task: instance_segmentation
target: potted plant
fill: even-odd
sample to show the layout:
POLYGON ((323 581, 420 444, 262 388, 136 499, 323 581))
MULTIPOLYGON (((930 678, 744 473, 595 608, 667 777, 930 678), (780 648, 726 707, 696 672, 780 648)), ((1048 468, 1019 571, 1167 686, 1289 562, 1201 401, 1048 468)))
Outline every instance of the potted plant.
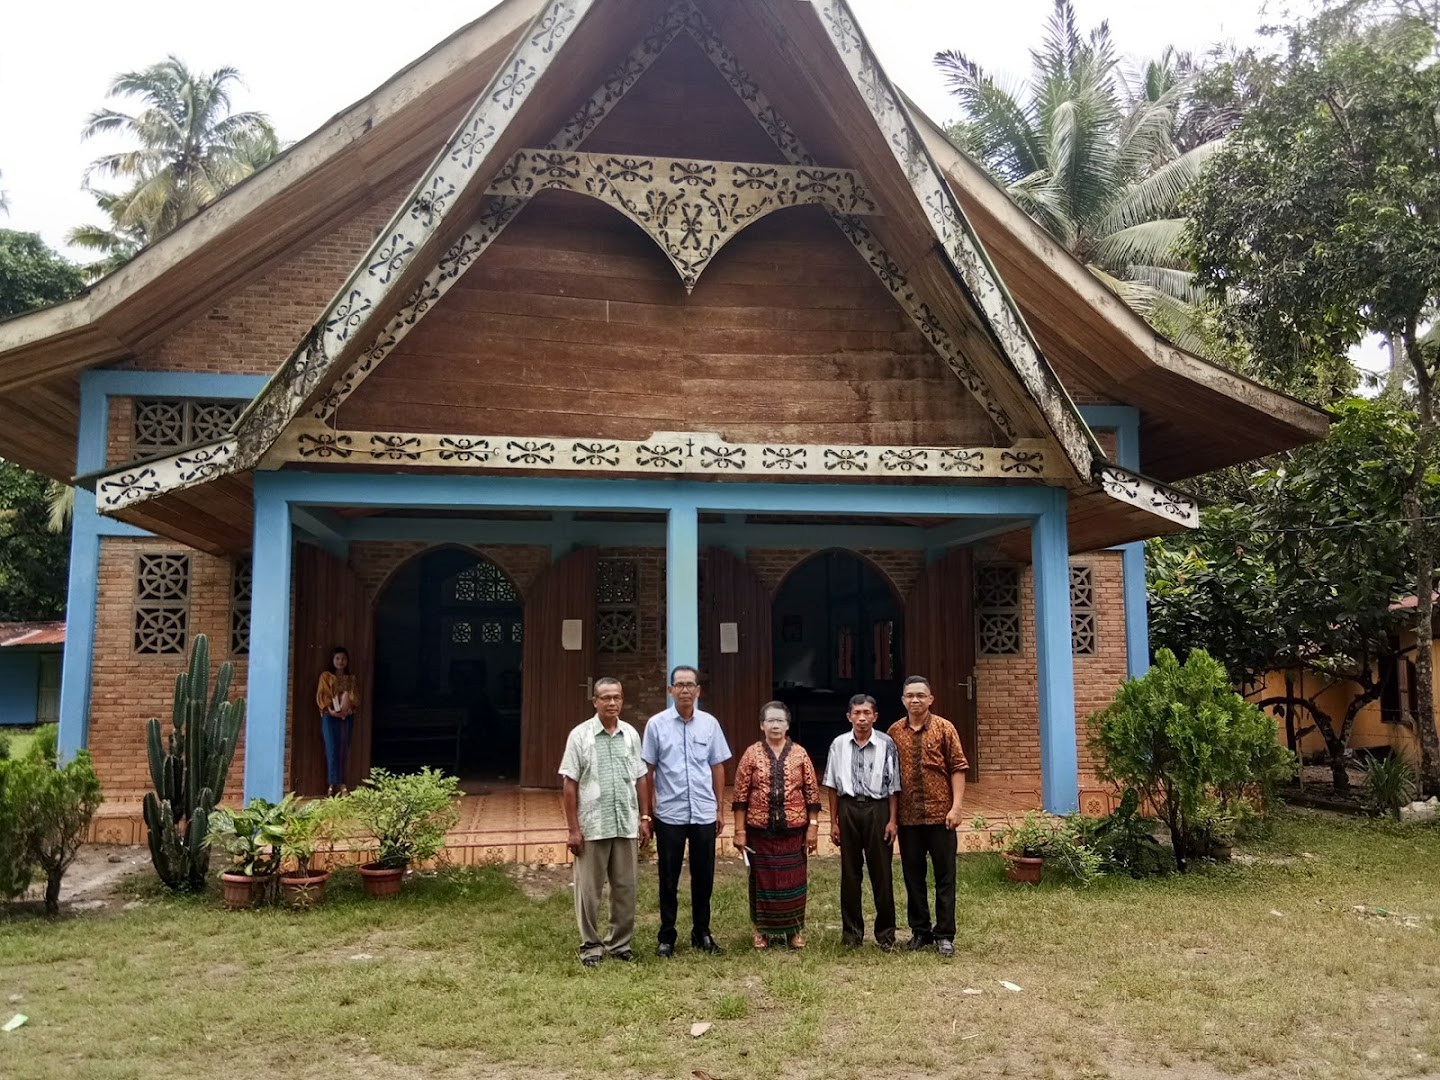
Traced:
POLYGON ((992 841, 1001 852, 1006 862, 1006 878, 1012 881, 1037 885, 1041 879, 1046 855, 1050 852, 1054 839, 1055 829, 1044 816, 1035 811, 1028 811, 1020 825, 1012 824, 992 837, 992 841))
POLYGON ((400 891, 405 871, 410 864, 432 858, 443 848, 446 835, 458 820, 459 780, 428 767, 415 774, 398 775, 376 768, 362 785, 343 799, 348 815, 375 841, 377 859, 359 868, 366 891, 372 897, 392 896, 400 891))
POLYGON ((294 861, 294 868, 280 874, 279 881, 282 899, 288 906, 301 908, 313 906, 323 900, 326 885, 331 875, 331 871, 312 864, 319 847, 333 836, 338 815, 334 800, 322 799, 303 803, 296 800, 284 824, 280 853, 281 862, 294 861))
POLYGON ((265 894, 278 868, 286 818, 291 813, 294 796, 288 796, 279 805, 257 798, 241 809, 218 807, 210 815, 206 842, 220 847, 230 855, 230 865, 221 875, 226 906, 237 909, 253 907, 265 894))

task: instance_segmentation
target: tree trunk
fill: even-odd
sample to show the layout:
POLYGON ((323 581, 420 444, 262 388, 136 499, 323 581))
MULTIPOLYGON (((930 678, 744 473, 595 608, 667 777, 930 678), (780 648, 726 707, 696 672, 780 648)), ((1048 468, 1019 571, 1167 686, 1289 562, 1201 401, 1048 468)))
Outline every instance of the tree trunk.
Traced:
POLYGON ((1345 763, 1345 754, 1348 742, 1348 726, 1342 726, 1339 735, 1332 717, 1319 707, 1315 699, 1297 695, 1262 699, 1256 705, 1263 709, 1283 705, 1302 705, 1309 713, 1314 723, 1314 729, 1320 733, 1326 750, 1327 761, 1332 770, 1332 785, 1335 795, 1347 796, 1350 790, 1348 774, 1345 763))
POLYGON ((1426 793, 1440 790, 1440 740, 1437 736, 1434 705, 1433 622, 1434 556, 1430 546, 1431 530, 1426 518, 1423 494, 1437 433, 1433 394, 1433 380, 1418 342, 1414 320, 1405 327, 1403 341, 1417 384, 1417 405, 1420 427, 1406 498, 1414 559, 1417 606, 1416 621, 1416 662, 1417 690, 1414 711, 1421 750, 1421 787, 1426 793))
POLYGON ((59 902, 61 886, 63 879, 64 869, 48 872, 44 902, 46 914, 53 917, 59 914, 59 902))
MULTIPOLYGON (((1298 754, 1299 749, 1294 716, 1294 700, 1287 700, 1284 706, 1284 717, 1287 745, 1290 752, 1298 754)), ((1287 699, 1293 698, 1295 693, 1293 672, 1287 671, 1285 677, 1285 695, 1287 699)))

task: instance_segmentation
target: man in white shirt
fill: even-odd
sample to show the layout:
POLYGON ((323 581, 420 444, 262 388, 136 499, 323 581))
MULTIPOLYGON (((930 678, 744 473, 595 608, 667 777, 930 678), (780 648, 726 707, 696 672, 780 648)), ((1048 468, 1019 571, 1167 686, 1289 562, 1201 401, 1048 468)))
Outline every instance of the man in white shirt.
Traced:
POLYGON ((849 719, 853 730, 837 737, 830 746, 823 783, 828 792, 832 840, 841 850, 842 943, 848 948, 859 948, 865 936, 861 888, 863 871, 868 868, 875 911, 874 936, 882 951, 894 949, 896 930, 892 859, 898 823, 899 763, 895 742, 875 729, 876 701, 870 695, 856 694, 850 701, 849 719))
POLYGON ((568 847, 574 857, 573 875, 577 924, 580 930, 582 963, 588 968, 597 967, 606 954, 630 962, 635 921, 638 847, 648 841, 650 828, 648 773, 641 756, 641 740, 634 727, 619 719, 623 703, 622 685, 614 678, 600 678, 594 685, 595 715, 570 731, 559 772, 563 779, 562 799, 568 828, 568 847), (610 888, 610 930, 603 940, 598 926, 604 885, 610 888))

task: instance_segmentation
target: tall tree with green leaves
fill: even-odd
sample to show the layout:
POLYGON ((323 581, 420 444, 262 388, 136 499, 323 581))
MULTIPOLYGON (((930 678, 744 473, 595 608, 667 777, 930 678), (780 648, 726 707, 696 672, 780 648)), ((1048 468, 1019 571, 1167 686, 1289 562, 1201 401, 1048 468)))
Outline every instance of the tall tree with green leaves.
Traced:
POLYGON ((1334 20, 1315 21, 1295 29, 1281 71, 1212 162, 1195 193, 1189 246, 1205 288, 1222 301, 1227 326, 1278 379, 1340 366, 1349 348, 1371 333, 1396 341, 1406 363, 1409 395, 1418 419, 1416 443, 1406 478, 1404 505, 1417 607, 1417 717, 1426 785, 1440 789, 1440 746, 1433 705, 1432 631, 1436 532, 1426 504, 1440 440, 1440 346, 1427 331, 1440 309, 1440 66, 1434 63, 1437 34, 1424 20, 1401 19, 1337 29, 1334 20))
POLYGON ((1041 47, 1032 51, 1033 72, 1022 93, 1009 91, 962 52, 939 52, 935 59, 964 113, 952 136, 993 174, 1017 203, 1124 300, 1180 344, 1197 350, 1209 347, 1194 303, 1202 297, 1193 284, 1190 265, 1177 246, 1185 226, 1179 202, 1219 143, 1201 140, 1184 149, 1176 143, 1192 67, 1189 57, 1171 51, 1126 81, 1107 23, 1082 35, 1070 0, 1056 0, 1041 47))
POLYGON ((48 247, 38 234, 0 229, 0 319, 6 318, 72 298, 84 288, 84 277, 80 268, 48 247))
POLYGON ((211 73, 193 71, 174 55, 146 69, 119 74, 108 89, 111 97, 135 100, 141 107, 132 113, 105 107, 91 114, 81 134, 85 138, 114 133, 127 137, 135 146, 97 158, 86 171, 87 186, 99 179, 119 180, 126 185, 120 192, 91 188, 110 222, 104 226, 81 226, 68 236, 70 242, 102 252, 105 257, 89 268, 94 277, 122 265, 145 245, 167 234, 278 155, 280 148, 274 131, 263 112, 231 112, 231 93, 241 76, 234 67, 222 67, 211 73))
MULTIPOLYGON (((1224 664, 1238 685, 1272 672, 1307 671, 1321 676, 1300 693, 1293 681, 1259 701, 1259 705, 1297 710, 1305 727, 1295 726, 1296 738, 1313 729, 1322 737, 1337 794, 1349 791, 1345 755, 1360 711, 1383 693, 1379 662, 1394 655, 1410 615, 1393 607, 1413 585, 1413 556, 1406 517, 1406 502, 1419 433, 1415 415, 1384 400, 1352 399, 1335 405, 1336 422, 1327 441, 1298 450, 1255 476, 1244 500, 1205 509, 1199 531, 1151 545, 1149 564, 1152 638, 1158 647, 1204 649, 1224 664), (1325 704, 1324 692, 1336 684, 1354 688, 1343 710, 1335 713, 1325 704)), ((1430 476, 1423 497, 1428 513, 1440 512, 1440 477, 1430 476)))

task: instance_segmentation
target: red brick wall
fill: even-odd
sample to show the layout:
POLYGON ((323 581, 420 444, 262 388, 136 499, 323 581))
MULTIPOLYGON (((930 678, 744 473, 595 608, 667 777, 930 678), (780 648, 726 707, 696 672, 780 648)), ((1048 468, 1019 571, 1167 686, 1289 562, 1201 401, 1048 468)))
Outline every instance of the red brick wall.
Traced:
POLYGON ((152 370, 272 375, 289 356, 320 315, 410 189, 410 181, 378 195, 370 207, 300 251, 265 265, 221 302, 121 366, 152 370))
MULTIPOLYGON (((168 720, 174 677, 184 664, 183 656, 139 656, 132 652, 135 555, 142 551, 185 550, 165 541, 106 538, 102 543, 100 591, 92 699, 91 748, 109 799, 137 799, 149 786, 144 740, 145 720, 152 715, 168 720)), ((1022 652, 1018 657, 980 658, 977 663, 982 778, 988 781, 1037 777, 1040 769, 1032 576, 1022 567, 1022 652)), ((597 673, 621 678, 626 690, 626 719, 638 724, 665 704, 665 552, 659 548, 600 549, 600 558, 634 558, 639 569, 640 652, 599 658, 597 673)), ((1084 738, 1086 717, 1107 704, 1126 673, 1122 563, 1119 553, 1099 551, 1073 560, 1095 567, 1098 654, 1075 658, 1076 710, 1081 774, 1094 771, 1084 738)), ((190 632, 210 635, 213 666, 229 658, 230 561, 192 551, 190 632)), ((386 580, 403 562, 431 546, 417 542, 359 542, 351 546, 351 563, 374 603, 386 580)), ((549 548, 539 546, 475 547, 507 572, 523 596, 550 561, 549 548)), ((766 587, 773 590, 792 568, 813 552, 784 549, 749 550, 746 558, 766 587)), ((908 551, 866 551, 904 597, 923 565, 923 553, 908 551)), ((240 794, 243 745, 230 777, 231 796, 240 794)), ((244 657, 236 659, 235 692, 243 694, 247 667, 244 657)))
MULTIPOLYGON (((161 718, 164 731, 169 731, 175 677, 187 663, 188 655, 140 655, 133 652, 133 614, 137 554, 144 552, 188 552, 191 558, 189 638, 201 633, 209 635, 213 678, 221 663, 229 659, 230 627, 231 561, 188 549, 166 540, 102 538, 95 654, 92 669, 90 748, 107 798, 114 800, 137 799, 150 789, 145 736, 146 721, 153 716, 161 718)), ((243 736, 229 778, 227 796, 238 796, 243 774, 243 736)), ((244 656, 236 660, 232 696, 244 694, 248 664, 244 656)))

